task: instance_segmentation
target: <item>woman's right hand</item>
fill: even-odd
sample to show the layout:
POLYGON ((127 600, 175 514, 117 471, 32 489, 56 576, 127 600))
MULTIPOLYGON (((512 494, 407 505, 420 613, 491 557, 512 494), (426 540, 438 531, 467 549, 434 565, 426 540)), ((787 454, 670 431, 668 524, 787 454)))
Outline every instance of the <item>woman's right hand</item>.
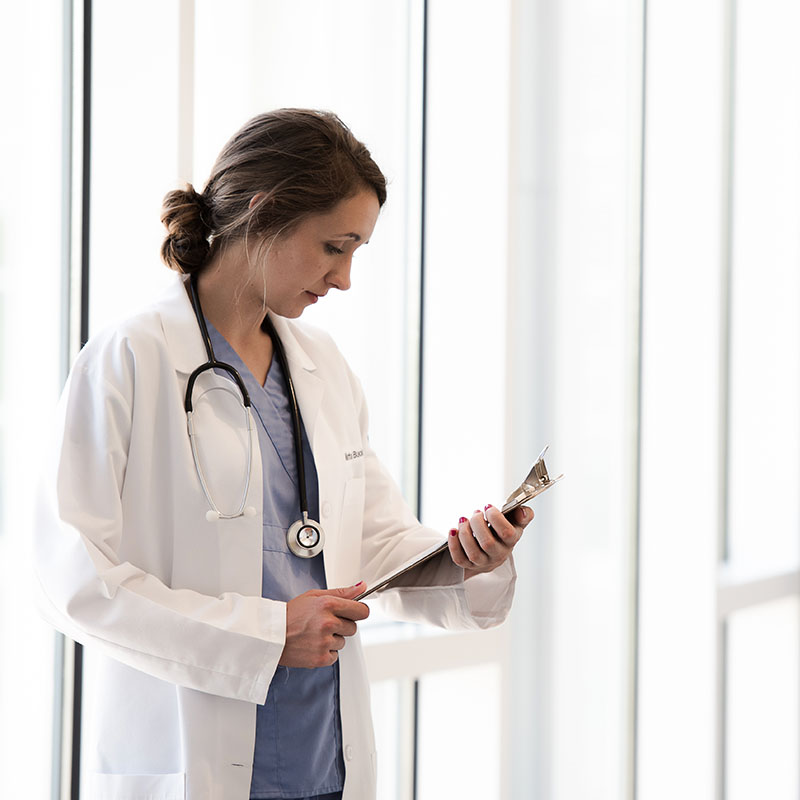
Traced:
POLYGON ((369 606, 352 599, 364 591, 365 585, 361 582, 351 587, 323 590, 310 590, 290 600, 287 605, 286 640, 279 664, 288 667, 314 668, 332 665, 338 658, 338 652, 345 646, 345 637, 354 635, 357 630, 356 622, 368 618, 369 606))

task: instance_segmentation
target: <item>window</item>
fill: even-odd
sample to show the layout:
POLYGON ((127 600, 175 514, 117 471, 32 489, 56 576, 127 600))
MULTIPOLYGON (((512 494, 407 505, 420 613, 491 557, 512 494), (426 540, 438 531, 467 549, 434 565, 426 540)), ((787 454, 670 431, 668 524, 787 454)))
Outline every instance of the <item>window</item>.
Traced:
POLYGON ((63 32, 61 15, 48 4, 36 2, 25 4, 4 4, 0 10, 0 99, 5 115, 0 131, 0 172, 3 176, 3 191, 0 195, 0 642, 0 797, 47 797, 60 778, 49 757, 60 732, 59 708, 54 718, 54 703, 61 677, 55 670, 58 638, 39 618, 32 600, 35 594, 30 567, 32 517, 44 443, 63 376, 62 345, 62 204, 66 187, 63 182, 62 89, 63 32))
POLYGON ((687 12, 677 7, 659 7, 648 20, 645 206, 641 573, 638 789, 641 797, 796 797, 798 736, 798 514, 795 501, 798 470, 798 389, 800 285, 798 275, 798 135, 800 104, 791 89, 799 61, 788 30, 798 22, 795 4, 777 1, 764 4, 741 2, 692 9, 691 36, 686 33, 687 12))
POLYGON ((225 138, 255 113, 285 105, 330 108, 366 142, 391 182, 373 241, 357 252, 351 292, 332 294, 306 317, 330 331, 363 383, 370 404, 372 443, 426 523, 443 531, 481 504, 501 501, 546 443, 552 445, 547 464, 568 479, 534 503, 537 517, 516 552, 517 596, 509 623, 491 631, 445 633, 375 617, 362 630, 373 688, 381 799, 422 800, 449 792, 484 798, 794 798, 798 792, 798 703, 800 404, 800 103, 793 85, 800 58, 792 37, 800 12, 790 0, 741 0, 691 6, 624 0, 460 4, 437 1, 148 0, 132 5, 67 1, 58 13, 38 0, 0 10, 1 102, 10 119, 0 130, 0 414, 0 796, 71 796, 71 649, 35 615, 27 563, 39 457, 83 313, 92 332, 147 302, 175 277, 159 262, 161 198, 184 180, 200 189, 225 138), (80 72, 83 44, 91 58, 89 205, 81 221, 80 72), (80 221, 88 222, 89 308, 79 308, 80 221), (483 760, 477 777, 468 762, 477 746, 483 760), (92 36, 84 38, 83 10, 92 11, 92 36))

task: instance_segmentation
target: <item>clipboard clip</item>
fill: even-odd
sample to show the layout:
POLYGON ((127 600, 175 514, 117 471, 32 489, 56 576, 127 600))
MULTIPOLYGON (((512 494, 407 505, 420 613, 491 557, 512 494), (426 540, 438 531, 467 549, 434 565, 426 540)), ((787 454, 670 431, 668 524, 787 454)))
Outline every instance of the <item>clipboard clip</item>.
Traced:
POLYGON ((506 514, 518 507, 528 502, 564 477, 563 473, 555 478, 550 478, 544 459, 549 448, 549 444, 542 451, 522 484, 510 494, 500 512, 506 514))

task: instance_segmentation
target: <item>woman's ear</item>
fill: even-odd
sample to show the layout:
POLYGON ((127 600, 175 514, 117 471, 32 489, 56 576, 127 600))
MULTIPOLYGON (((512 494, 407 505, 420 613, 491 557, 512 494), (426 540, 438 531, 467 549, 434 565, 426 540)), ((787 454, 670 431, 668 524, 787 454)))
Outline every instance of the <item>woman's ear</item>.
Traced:
POLYGON ((254 206, 261 202, 266 195, 266 192, 259 192, 251 198, 248 208, 252 210, 254 206))

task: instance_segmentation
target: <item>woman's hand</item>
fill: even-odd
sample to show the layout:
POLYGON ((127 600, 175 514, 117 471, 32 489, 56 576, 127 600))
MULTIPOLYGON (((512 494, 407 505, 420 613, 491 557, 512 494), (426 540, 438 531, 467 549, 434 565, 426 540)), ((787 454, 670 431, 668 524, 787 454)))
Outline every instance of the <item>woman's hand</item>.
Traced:
POLYGON ((369 608, 366 604, 352 600, 366 588, 362 582, 351 587, 326 590, 310 590, 294 598, 287 603, 286 639, 284 649, 279 662, 281 666, 312 668, 332 665, 338 658, 338 653, 345 645, 346 637, 354 635, 357 630, 356 622, 368 618, 369 608))
POLYGON ((505 562, 520 538, 524 529, 534 517, 533 510, 523 506, 510 513, 513 521, 509 521, 497 508, 487 504, 483 512, 476 510, 470 519, 462 517, 457 529, 451 529, 448 544, 453 563, 465 569, 465 579, 477 574, 492 571, 505 562))

